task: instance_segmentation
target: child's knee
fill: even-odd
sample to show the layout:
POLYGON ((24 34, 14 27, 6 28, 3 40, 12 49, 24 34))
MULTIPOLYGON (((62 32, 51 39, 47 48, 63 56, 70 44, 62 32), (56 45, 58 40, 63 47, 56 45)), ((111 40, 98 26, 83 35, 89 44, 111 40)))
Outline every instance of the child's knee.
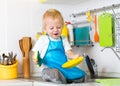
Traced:
POLYGON ((43 70, 42 73, 42 79, 46 81, 49 81, 59 83, 66 83, 66 79, 65 78, 62 74, 58 69, 53 69, 47 68, 43 70))

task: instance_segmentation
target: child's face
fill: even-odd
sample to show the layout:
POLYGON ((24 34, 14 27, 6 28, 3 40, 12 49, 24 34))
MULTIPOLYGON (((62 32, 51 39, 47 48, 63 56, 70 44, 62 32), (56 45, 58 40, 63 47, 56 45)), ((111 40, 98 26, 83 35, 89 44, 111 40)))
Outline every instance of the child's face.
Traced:
POLYGON ((61 36, 62 28, 63 28, 62 21, 59 19, 58 18, 54 19, 50 18, 46 18, 45 29, 46 33, 51 37, 55 39, 57 39, 61 36))

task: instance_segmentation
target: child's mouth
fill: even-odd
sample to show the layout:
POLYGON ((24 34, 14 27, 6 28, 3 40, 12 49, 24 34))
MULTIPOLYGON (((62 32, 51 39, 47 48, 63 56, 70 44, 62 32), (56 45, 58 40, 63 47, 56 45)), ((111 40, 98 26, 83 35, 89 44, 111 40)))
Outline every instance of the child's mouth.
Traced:
POLYGON ((56 35, 58 35, 58 33, 53 34, 56 35))

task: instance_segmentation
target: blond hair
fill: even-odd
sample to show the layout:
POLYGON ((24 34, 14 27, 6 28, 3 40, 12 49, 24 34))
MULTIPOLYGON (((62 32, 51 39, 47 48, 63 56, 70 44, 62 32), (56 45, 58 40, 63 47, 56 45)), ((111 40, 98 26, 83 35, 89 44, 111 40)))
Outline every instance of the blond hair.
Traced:
POLYGON ((42 21, 42 28, 43 32, 45 28, 45 23, 47 18, 50 17, 48 18, 56 19, 56 18, 60 19, 62 26, 64 25, 64 20, 61 14, 58 10, 54 9, 49 9, 44 13, 42 21))

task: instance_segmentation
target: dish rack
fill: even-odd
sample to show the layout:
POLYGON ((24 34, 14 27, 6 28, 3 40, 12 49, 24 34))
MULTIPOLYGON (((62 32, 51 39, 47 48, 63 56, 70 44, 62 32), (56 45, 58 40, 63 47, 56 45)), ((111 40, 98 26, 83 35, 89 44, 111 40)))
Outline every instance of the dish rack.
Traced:
POLYGON ((85 26, 81 27, 74 27, 73 31, 74 35, 74 46, 93 46, 93 42, 91 40, 90 35, 90 31, 91 27, 89 26, 85 26))
POLYGON ((116 45, 115 43, 116 52, 119 52, 120 54, 120 13, 115 13, 114 9, 112 9, 114 18, 115 20, 115 41, 116 45))

